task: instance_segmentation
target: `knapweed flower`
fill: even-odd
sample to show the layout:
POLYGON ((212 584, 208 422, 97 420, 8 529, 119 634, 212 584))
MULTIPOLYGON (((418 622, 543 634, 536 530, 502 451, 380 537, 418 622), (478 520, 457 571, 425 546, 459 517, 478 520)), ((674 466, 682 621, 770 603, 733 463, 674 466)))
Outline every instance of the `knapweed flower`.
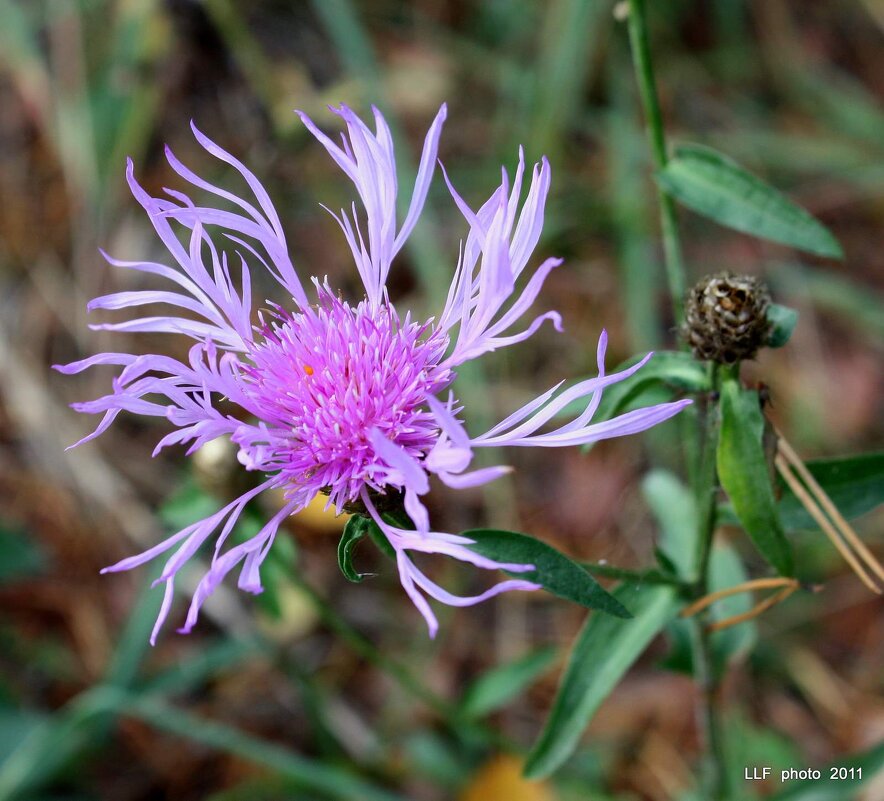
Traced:
POLYGON ((460 248, 446 302, 438 316, 422 321, 399 312, 388 297, 386 283, 390 267, 419 219, 433 174, 446 107, 442 106, 426 137, 410 203, 401 225, 397 223, 397 175, 390 129, 376 109, 374 132, 346 106, 334 110, 348 129, 339 147, 303 113, 301 119, 355 186, 364 210, 334 215, 350 248, 366 294, 347 302, 326 282, 313 277, 309 295, 292 264, 280 219, 261 183, 249 169, 194 127, 194 136, 206 151, 238 171, 251 193, 247 199, 203 180, 166 149, 169 165, 187 183, 224 201, 223 208, 200 206, 180 191, 167 190, 166 198, 151 197, 137 181, 129 160, 127 182, 173 260, 168 264, 107 258, 112 265, 158 275, 175 286, 165 290, 119 292, 92 300, 89 309, 120 309, 160 303, 174 308, 167 314, 91 326, 99 330, 176 333, 194 340, 187 363, 158 354, 104 353, 58 368, 69 375, 98 364, 122 366, 109 395, 73 407, 80 412, 105 415, 95 431, 77 445, 103 433, 121 411, 166 418, 175 427, 155 448, 189 443, 188 455, 218 437, 230 438, 245 469, 262 473, 264 480, 214 514, 187 527, 148 550, 105 569, 110 572, 130 569, 170 553, 157 583, 165 584, 165 596, 151 642, 170 611, 177 572, 210 538, 215 540, 210 566, 196 588, 181 632, 191 631, 203 603, 229 572, 239 567, 238 587, 252 593, 262 592, 260 569, 281 523, 323 492, 338 510, 357 503, 372 517, 394 548, 403 587, 435 633, 437 623, 426 596, 450 605, 472 605, 503 591, 536 589, 537 584, 517 578, 505 580, 478 596, 458 598, 437 585, 414 564, 412 553, 441 554, 487 569, 527 572, 532 565, 498 563, 473 551, 468 538, 432 529, 423 500, 433 476, 454 489, 475 486, 500 478, 506 466, 470 469, 476 448, 578 445, 641 431, 676 414, 688 401, 660 404, 592 424, 604 388, 638 371, 647 359, 620 373, 604 374, 605 332, 598 341, 598 376, 565 389, 556 385, 477 437, 467 432, 453 386, 459 366, 488 352, 524 341, 546 320, 561 330, 560 316, 551 310, 518 327, 559 259, 548 259, 534 269, 526 269, 541 233, 551 174, 546 159, 534 166, 526 198, 520 204, 525 168, 522 151, 511 185, 504 169, 502 183, 476 212, 444 178, 470 229, 460 248), (233 546, 226 542, 249 501, 270 489, 284 489, 285 503, 252 538, 233 546), (269 301, 256 313, 249 269, 264 268, 281 284, 284 305, 269 301), (392 496, 400 498, 415 530, 392 525, 377 507, 392 496), (581 398, 587 401, 583 412, 562 425, 557 415, 581 398))

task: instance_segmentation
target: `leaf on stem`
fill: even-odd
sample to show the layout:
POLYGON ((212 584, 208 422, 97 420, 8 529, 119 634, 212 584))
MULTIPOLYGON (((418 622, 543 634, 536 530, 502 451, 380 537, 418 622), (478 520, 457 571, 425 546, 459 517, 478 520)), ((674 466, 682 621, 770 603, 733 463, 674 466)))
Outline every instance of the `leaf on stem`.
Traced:
POLYGON ((647 474, 642 482, 642 493, 660 527, 659 549, 665 558, 672 562, 679 576, 686 580, 693 580, 695 571, 694 561, 697 548, 696 543, 698 527, 696 505, 692 494, 676 476, 666 470, 654 470, 647 474))
POLYGON ((338 545, 337 552, 338 564, 344 576, 351 582, 360 583, 368 574, 358 572, 353 565, 353 551, 358 542, 364 538, 368 532, 371 521, 360 515, 353 515, 348 519, 338 545))
MULTIPOLYGON (((884 452, 874 452, 847 457, 809 461, 805 465, 844 517, 848 519, 859 517, 884 503, 884 452)), ((817 528, 816 523, 782 478, 777 476, 782 493, 779 505, 781 516, 789 529, 802 529, 817 528)))
MULTIPOLYGON (((689 353, 674 351, 657 351, 646 365, 629 377, 604 389, 599 406, 593 419, 601 422, 624 412, 648 404, 651 393, 655 395, 652 402, 662 402, 678 395, 701 393, 709 390, 710 386, 707 372, 702 364, 694 359, 689 353)), ((572 417, 583 411, 587 403, 583 400, 567 406, 558 414, 559 418, 572 417)), ((623 370, 638 362, 640 357, 635 357, 615 367, 614 373, 623 370)))
POLYGON ((717 466, 720 483, 728 495, 739 521, 765 559, 782 575, 791 576, 793 572, 792 554, 778 514, 771 479, 762 443, 764 421, 757 392, 750 390, 743 390, 736 376, 729 376, 722 382, 720 407, 721 421, 717 454, 717 466))
POLYGON ((674 156, 656 176, 657 181, 666 192, 688 208, 723 225, 754 236, 788 245, 817 255, 839 259, 843 258, 842 248, 832 234, 808 212, 729 158, 709 147, 685 144, 676 148, 674 156))
POLYGON ((472 718, 477 718, 501 707, 528 687, 550 668, 556 656, 556 648, 546 647, 529 653, 522 657, 493 669, 481 676, 466 689, 460 707, 464 714, 472 718))
POLYGON ((630 618, 630 613, 622 603, 609 593, 581 566, 554 548, 528 535, 507 531, 486 529, 464 531, 462 536, 475 541, 470 547, 485 557, 501 562, 535 565, 535 570, 528 572, 510 573, 515 577, 541 584, 548 592, 591 609, 597 609, 619 618, 630 618))
POLYGON ((630 622, 603 616, 591 616, 577 637, 546 724, 526 762, 525 773, 532 778, 541 778, 554 772, 573 752, 584 730, 602 702, 642 653, 650 642, 677 613, 677 596, 674 588, 639 586, 625 583, 615 590, 614 597, 632 610, 634 617, 630 622))
MULTIPOLYGON (((852 456, 811 460, 804 463, 846 520, 852 520, 865 514, 884 503, 884 452, 875 452, 852 456)), ((817 524, 779 474, 777 480, 778 510, 780 519, 786 531, 818 529, 817 524)), ((738 522, 731 504, 722 504, 717 512, 719 521, 725 523, 738 522)))

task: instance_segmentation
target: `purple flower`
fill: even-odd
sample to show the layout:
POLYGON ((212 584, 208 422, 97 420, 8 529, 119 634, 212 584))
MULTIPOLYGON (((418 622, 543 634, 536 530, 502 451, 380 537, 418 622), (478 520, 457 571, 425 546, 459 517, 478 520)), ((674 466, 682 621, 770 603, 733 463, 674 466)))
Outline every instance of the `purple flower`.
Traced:
POLYGON ((397 229, 397 181, 391 133, 381 114, 375 110, 375 132, 344 105, 332 110, 346 122, 347 134, 339 147, 301 113, 301 119, 355 186, 365 212, 334 215, 351 249, 366 295, 353 305, 314 277, 312 303, 291 261, 280 220, 259 180, 240 162, 193 127, 194 135, 207 152, 238 170, 251 192, 248 200, 204 181, 165 149, 170 166, 188 183, 227 202, 227 209, 198 206, 180 191, 166 190, 168 198, 152 198, 135 179, 131 160, 126 171, 129 184, 175 264, 107 259, 112 265, 158 275, 175 285, 171 290, 121 292, 94 299, 88 309, 119 309, 159 303, 186 311, 91 326, 95 329, 182 334, 194 340, 187 363, 162 355, 100 354, 56 369, 68 375, 102 363, 123 367, 108 395, 73 407, 80 412, 104 415, 98 427, 77 445, 101 434, 121 411, 167 418, 175 429, 159 441, 154 453, 171 444, 188 444, 188 454, 220 436, 237 444, 239 460, 247 470, 264 473, 264 481, 204 520, 192 524, 147 551, 106 568, 104 572, 127 570, 168 553, 160 579, 166 593, 151 643, 169 613, 177 572, 209 539, 215 540, 211 565, 195 591, 182 632, 192 630, 202 604, 229 572, 239 567, 238 587, 252 593, 262 592, 260 569, 282 521, 323 492, 337 508, 361 502, 395 549, 402 585, 435 634, 438 624, 425 596, 453 605, 471 605, 505 590, 538 588, 529 580, 507 579, 477 597, 455 597, 430 580, 412 561, 412 553, 443 554, 482 568, 527 572, 533 565, 498 563, 471 550, 469 538, 432 530, 422 498, 429 491, 431 474, 455 489, 487 483, 509 471, 503 466, 470 470, 475 449, 484 447, 577 445, 644 430, 678 413, 689 401, 661 404, 592 424, 604 388, 633 374, 647 359, 615 375, 604 374, 605 332, 598 344, 598 376, 562 390, 559 383, 478 437, 467 433, 452 387, 459 366, 485 353, 526 340, 547 319, 560 331, 560 315, 550 310, 519 328, 548 274, 562 262, 553 258, 526 270, 541 231, 551 174, 546 159, 534 166, 525 202, 520 204, 525 167, 522 151, 511 186, 505 170, 501 184, 477 212, 471 209, 445 178, 453 199, 469 224, 444 307, 438 317, 421 322, 399 314, 387 296, 386 281, 392 263, 420 216, 435 165, 445 106, 441 108, 427 134, 408 212, 397 229), (227 548, 225 543, 247 503, 271 487, 284 489, 285 504, 254 537, 227 548), (294 304, 289 308, 270 303, 270 310, 254 314, 249 269, 257 264, 271 273, 294 304), (416 531, 394 526, 377 511, 378 497, 400 493, 416 531), (570 422, 549 425, 566 406, 587 398, 585 410, 570 422), (183 245, 172 225, 188 234, 183 245), (221 241, 237 255, 233 258, 218 246, 221 241))

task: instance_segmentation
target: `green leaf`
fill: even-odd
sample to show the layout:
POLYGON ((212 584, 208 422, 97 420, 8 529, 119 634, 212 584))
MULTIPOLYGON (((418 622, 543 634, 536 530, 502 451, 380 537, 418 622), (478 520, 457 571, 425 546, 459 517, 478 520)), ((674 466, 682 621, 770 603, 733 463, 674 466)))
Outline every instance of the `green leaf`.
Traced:
MULTIPOLYGON (((853 519, 872 510, 884 502, 884 451, 847 457, 815 460, 805 462, 808 469, 846 519, 853 519)), ((817 528, 817 524, 778 474, 778 486, 782 494, 778 505, 784 525, 788 530, 817 528)))
MULTIPOLYGON (((670 398, 676 394, 693 394, 707 391, 711 388, 705 367, 688 353, 673 351, 657 351, 645 366, 628 378, 611 385, 605 389, 594 420, 603 421, 644 404, 647 395, 652 392, 659 394, 660 389, 668 390, 670 398)), ((560 413, 558 417, 572 417, 586 409, 586 400, 567 405, 560 413)), ((619 372, 635 364, 642 357, 634 357, 617 366, 613 372, 619 372)), ((656 400, 666 400, 665 396, 656 400)))
POLYGON ((642 494, 660 526, 661 535, 659 547, 663 554, 674 564, 678 575, 687 580, 694 579, 695 566, 696 540, 698 528, 695 502, 692 495, 676 476, 664 470, 654 470, 646 475, 642 482, 642 494))
POLYGON ((621 618, 630 618, 630 612, 613 596, 601 587, 585 569, 557 550, 535 538, 521 533, 488 529, 477 529, 464 532, 462 536, 475 541, 471 548, 487 558, 502 562, 534 565, 534 571, 514 573, 510 575, 540 584, 550 593, 592 609, 596 609, 621 618))
MULTIPOLYGON (((757 628, 754 621, 746 621, 721 631, 712 632, 709 636, 712 672, 715 677, 723 676, 729 664, 740 659, 754 644, 757 637, 757 628)), ((735 549, 725 543, 720 542, 715 544, 710 555, 708 590, 714 592, 738 585, 748 580, 741 558, 735 549)), ((690 674, 694 671, 690 628, 693 622, 676 617, 669 625, 667 633, 671 643, 670 652, 660 665, 675 672, 690 674)), ((749 611, 753 602, 751 594, 745 593, 721 599, 710 608, 711 621, 719 621, 749 611)))
POLYGON ((428 778, 437 791, 444 790, 454 796, 463 784, 463 778, 473 770, 473 766, 458 742, 454 742, 443 733, 430 730, 418 730, 402 740, 402 746, 405 751, 409 773, 412 777, 416 775, 428 778))
POLYGON ((666 587, 641 587, 625 583, 615 590, 614 597, 633 611, 634 618, 628 622, 611 617, 591 616, 577 637, 562 678, 552 709, 542 732, 527 759, 525 773, 529 778, 541 778, 550 774, 560 766, 576 748, 581 735, 599 706, 656 635, 676 613, 677 597, 674 589, 666 587))
POLYGON ((754 236, 788 245, 821 256, 843 259, 843 251, 835 238, 819 221, 768 184, 750 173, 731 159, 710 148, 697 145, 683 145, 676 148, 674 156, 655 177, 665 191, 685 206, 723 225, 754 236))
POLYGON ((349 581, 357 583, 362 581, 368 574, 358 573, 352 564, 353 550, 358 542, 365 537, 368 532, 370 521, 361 515, 353 515, 348 519, 338 545, 337 552, 338 564, 343 574, 349 581))
POLYGON ((18 748, 22 741, 26 740, 38 727, 45 726, 49 717, 39 711, 22 708, 9 707, 0 705, 0 764, 4 764, 9 756, 18 748))
POLYGON ((884 768, 884 741, 867 751, 841 758, 818 768, 822 774, 820 780, 808 780, 796 782, 769 799, 769 801, 845 801, 857 797, 852 794, 847 796, 846 792, 852 790, 857 791, 871 784, 872 779, 884 768), (857 775, 841 780, 830 780, 830 767, 852 768, 861 770, 861 779, 857 775))
MULTIPOLYGON (((752 648, 757 638, 757 627, 754 621, 746 621, 709 635, 712 654, 713 669, 718 675, 723 675, 728 663, 740 659, 752 648)), ((728 544, 721 542, 714 546, 710 555, 709 576, 709 591, 713 592, 737 586, 749 580, 742 560, 738 552, 728 544)), ((719 621, 748 612, 753 607, 753 598, 748 592, 720 599, 712 608, 711 617, 713 621, 719 621)))
MULTIPOLYGON (((367 532, 369 536, 382 553, 389 558, 395 561, 397 557, 396 551, 380 527, 374 520, 370 520, 367 532)), ((413 529, 413 524, 405 517, 401 519, 389 514, 385 514, 384 518, 393 525, 409 529, 413 529)))
POLYGON ((468 687, 464 694, 461 704, 461 711, 470 718, 480 717, 504 705, 508 701, 518 695, 549 669, 555 659, 557 651, 553 646, 531 652, 516 660, 488 671, 468 687))
POLYGON ((784 347, 791 337, 799 317, 798 311, 789 307, 778 304, 771 304, 767 311, 767 317, 772 326, 765 346, 772 348, 784 347))
POLYGON ((769 471, 762 444, 764 423, 757 392, 742 389, 736 376, 728 376, 722 383, 720 408, 721 418, 717 456, 717 466, 720 482, 728 495, 738 519, 762 555, 781 575, 792 575, 793 568, 791 551, 778 515, 769 471))
MULTIPOLYGON (((884 452, 875 452, 856 456, 809 460, 805 465, 845 518, 851 520, 869 512, 884 502, 884 452)), ((817 530, 817 524, 779 474, 777 478, 778 510, 783 527, 788 531, 805 530, 817 530)), ((720 505, 717 513, 719 522, 735 524, 739 522, 731 505, 726 503, 720 505)))

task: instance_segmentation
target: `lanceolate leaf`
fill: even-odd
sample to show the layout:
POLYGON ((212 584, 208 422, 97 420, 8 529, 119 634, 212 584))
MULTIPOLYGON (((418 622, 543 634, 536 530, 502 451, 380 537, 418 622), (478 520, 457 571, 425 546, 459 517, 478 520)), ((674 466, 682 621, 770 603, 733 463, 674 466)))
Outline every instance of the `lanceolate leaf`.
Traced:
POLYGON ((696 545, 698 526, 695 501, 687 487, 673 474, 664 470, 654 470, 646 475, 642 482, 642 493, 660 527, 659 549, 674 565, 679 576, 684 579, 693 580, 695 571, 696 545))
POLYGON ((525 772, 530 778, 540 778, 549 775, 561 765, 575 749, 584 730, 599 706, 655 636, 677 612, 677 595, 671 587, 652 587, 623 584, 614 591, 615 598, 632 610, 634 617, 630 622, 593 614, 577 637, 546 724, 526 763, 525 772))
MULTIPOLYGON (((646 365, 630 377, 606 388, 603 392, 601 402, 593 420, 606 420, 648 402, 647 393, 668 390, 669 398, 679 394, 690 394, 708 391, 710 387, 706 369, 688 353, 673 351, 657 351, 646 365)), ((559 414, 563 417, 578 414, 588 405, 585 401, 568 406, 559 414)), ((621 371, 634 364, 640 357, 636 357, 617 366, 613 372, 621 371)))
POLYGON ((464 693, 461 709, 468 717, 480 717, 500 707, 523 691, 550 668, 556 656, 556 648, 548 647, 530 653, 514 661, 493 669, 480 677, 464 693))
POLYGON ((340 569, 346 578, 353 582, 360 582, 368 575, 357 572, 352 563, 353 551, 357 543, 367 535, 371 521, 360 515, 353 515, 348 520, 338 545, 337 554, 340 569))
POLYGON ((720 482, 727 493, 738 519, 764 557, 781 575, 791 575, 793 570, 791 551, 778 515, 769 471, 762 444, 764 421, 756 391, 742 390, 738 378, 731 376, 723 380, 720 401, 721 421, 717 458, 717 465, 720 482))
POLYGON ((667 193, 689 208, 725 226, 762 238, 782 243, 815 254, 839 259, 844 256, 840 245, 830 232, 810 214, 769 185, 727 157, 710 148, 696 145, 682 145, 676 149, 674 156, 657 175, 657 180, 667 193))
POLYGON ((515 573, 511 575, 540 584, 550 593, 592 609, 597 609, 620 618, 630 618, 630 612, 612 595, 602 588, 584 568, 554 548, 530 536, 515 532, 487 529, 463 531, 463 536, 474 540, 473 550, 496 561, 535 565, 535 571, 515 573))
MULTIPOLYGON (((884 503, 884 451, 853 456, 806 461, 806 466, 816 480, 823 488, 843 516, 849 520, 859 517, 884 503)), ((777 478, 778 511, 783 527, 788 531, 817 529, 816 523, 779 474, 777 478)), ((718 511, 719 522, 734 523, 738 522, 730 504, 723 504, 718 511)))
MULTIPOLYGON (((850 457, 809 461, 806 465, 813 476, 822 487, 845 518, 852 519, 872 510, 884 502, 884 452, 874 452, 850 457)), ((787 486, 782 478, 778 475, 778 485, 782 493, 779 505, 781 518, 788 530, 817 528, 815 522, 798 499, 787 486)))
MULTIPOLYGON (((713 633, 709 637, 712 670, 715 677, 722 676, 729 663, 743 657, 753 645, 757 636, 756 624, 750 620, 713 633)), ((736 586, 748 580, 743 564, 736 550, 726 543, 718 541, 712 549, 709 566, 708 591, 713 592, 736 586)), ((668 625, 668 633, 671 643, 671 651, 661 665, 676 672, 692 673, 691 621, 677 617, 668 625)), ((745 593, 720 599, 712 606, 710 612, 712 621, 719 621, 749 611, 753 603, 752 594, 745 593)))

